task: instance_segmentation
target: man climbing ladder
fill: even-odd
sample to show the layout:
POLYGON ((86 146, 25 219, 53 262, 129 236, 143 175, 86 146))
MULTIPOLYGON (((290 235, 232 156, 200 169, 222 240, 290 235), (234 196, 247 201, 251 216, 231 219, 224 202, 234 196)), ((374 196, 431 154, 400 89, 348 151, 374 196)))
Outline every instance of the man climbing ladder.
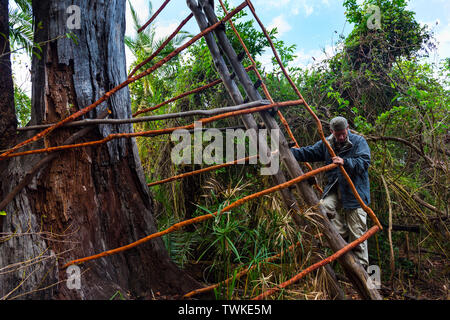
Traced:
MULTIPOLYGON (((291 148, 292 153, 298 161, 305 162, 316 162, 323 161, 327 164, 333 163, 344 166, 354 184, 356 189, 366 205, 370 204, 370 186, 368 174, 368 168, 370 164, 370 149, 366 141, 363 137, 350 133, 348 123, 346 119, 342 117, 334 117, 330 123, 330 128, 332 133, 327 139, 336 154, 336 157, 331 157, 323 142, 319 141, 313 145, 300 148, 291 148)), ((328 183, 323 192, 321 203, 325 208, 330 219, 341 235, 346 241, 351 242, 362 236, 367 231, 366 218, 366 213, 361 207, 351 190, 347 182, 338 167, 326 173, 328 183)), ((354 251, 365 270, 369 264, 367 240, 354 249, 354 251)))

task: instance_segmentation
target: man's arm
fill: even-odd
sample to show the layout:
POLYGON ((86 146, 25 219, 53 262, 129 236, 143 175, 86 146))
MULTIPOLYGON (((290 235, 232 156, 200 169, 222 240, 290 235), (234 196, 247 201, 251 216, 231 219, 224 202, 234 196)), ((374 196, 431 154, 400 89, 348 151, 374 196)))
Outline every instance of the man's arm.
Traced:
POLYGON ((291 152, 292 152, 297 161, 304 162, 314 162, 325 161, 325 156, 323 148, 323 141, 319 141, 313 145, 299 148, 291 148, 291 152))
POLYGON ((344 158, 344 167, 349 173, 356 174, 361 174, 368 170, 371 160, 370 149, 365 139, 361 138, 356 147, 355 153, 353 157, 344 158))

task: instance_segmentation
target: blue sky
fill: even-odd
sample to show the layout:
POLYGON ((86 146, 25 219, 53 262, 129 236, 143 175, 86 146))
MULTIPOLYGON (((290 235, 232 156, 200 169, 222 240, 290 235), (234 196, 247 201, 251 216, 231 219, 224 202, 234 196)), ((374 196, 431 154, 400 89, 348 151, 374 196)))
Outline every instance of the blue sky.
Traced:
MULTIPOLYGON (((344 9, 342 5, 343 0, 252 0, 257 13, 267 28, 277 27, 279 34, 279 38, 283 40, 289 45, 295 44, 297 47, 296 52, 297 58, 294 63, 303 67, 311 65, 314 61, 312 57, 319 61, 327 55, 332 55, 334 48, 333 44, 341 33, 348 34, 351 30, 351 25, 345 22, 344 9)), ((408 8, 416 13, 416 18, 420 23, 432 26, 437 39, 440 43, 438 50, 431 56, 431 62, 450 56, 450 0, 413 0, 409 2, 408 8)), ((184 0, 172 0, 158 17, 154 24, 159 35, 168 35, 190 11, 188 9, 184 0)), ((143 21, 148 17, 148 0, 130 0, 143 21)), ((198 33, 198 27, 193 19, 184 29, 194 34, 198 33)), ((268 52, 258 59, 267 68, 270 64, 270 57, 268 52)), ((133 30, 129 13, 127 13, 127 34, 132 34, 133 30)), ((153 10, 157 10, 164 0, 152 0, 153 10)), ((242 2, 239 0, 229 0, 234 7, 242 2)))

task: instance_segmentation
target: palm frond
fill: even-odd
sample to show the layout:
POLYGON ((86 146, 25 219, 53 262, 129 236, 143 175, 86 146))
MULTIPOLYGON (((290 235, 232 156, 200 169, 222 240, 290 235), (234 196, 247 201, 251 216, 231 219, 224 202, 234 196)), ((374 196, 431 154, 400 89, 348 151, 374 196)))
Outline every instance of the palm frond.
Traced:
POLYGON ((32 0, 14 0, 15 4, 22 10, 22 12, 28 13, 31 17, 32 7, 32 0))
POLYGON ((148 3, 149 12, 149 16, 150 18, 153 14, 153 6, 151 0, 149 0, 148 3))
POLYGON ((32 51, 35 46, 34 41, 33 42, 34 37, 33 22, 31 14, 28 12, 22 11, 19 9, 9 8, 9 21, 10 35, 11 47, 15 49, 21 48, 25 48, 28 54, 32 55, 32 51))
POLYGON ((129 5, 131 14, 133 21, 134 27, 136 31, 140 28, 142 24, 141 23, 138 16, 136 11, 130 1, 130 0, 128 1, 129 5))

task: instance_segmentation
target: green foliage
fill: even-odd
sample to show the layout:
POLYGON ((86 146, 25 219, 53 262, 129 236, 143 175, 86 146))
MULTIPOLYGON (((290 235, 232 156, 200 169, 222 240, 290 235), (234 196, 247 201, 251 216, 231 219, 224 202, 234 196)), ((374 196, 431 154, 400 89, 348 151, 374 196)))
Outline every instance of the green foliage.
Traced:
POLYGON ((32 50, 34 45, 33 38, 33 25, 31 5, 31 0, 27 1, 15 1, 16 5, 18 5, 18 9, 9 8, 9 21, 10 35, 11 47, 17 47, 17 45, 26 48, 27 52, 31 55, 32 50))
POLYGON ((123 295, 120 290, 116 291, 109 299, 110 300, 116 300, 116 298, 117 296, 119 300, 125 300, 124 296, 123 295))
MULTIPOLYGON (((15 0, 14 2, 18 8, 9 7, 9 25, 10 35, 9 33, 11 49, 15 51, 22 49, 26 51, 29 56, 35 55, 40 59, 42 51, 41 44, 34 42, 34 29, 32 11, 32 0, 15 0)), ((42 22, 38 22, 37 27, 42 29, 42 22)))
MULTIPOLYGON (((174 88, 172 84, 178 72, 179 61, 177 56, 160 69, 149 75, 130 85, 131 96, 132 100, 132 111, 135 112, 141 109, 165 100, 172 93, 174 88)), ((136 33, 135 37, 125 36, 125 45, 130 49, 136 60, 131 66, 132 69, 149 57, 154 52, 155 52, 167 38, 157 39, 153 24, 149 26, 143 31, 137 34, 137 30, 144 24, 139 19, 135 10, 130 1, 129 3, 130 9, 136 33)), ((176 46, 183 42, 189 34, 181 31, 153 60, 142 67, 142 69, 151 67, 161 59, 174 50, 176 46)), ((151 1, 148 2, 149 10, 149 18, 152 14, 152 6, 151 1)))
POLYGON ((352 31, 345 41, 345 49, 349 62, 354 68, 367 67, 372 70, 376 70, 380 65, 389 67, 394 61, 400 57, 410 57, 418 53, 425 44, 432 46, 430 33, 426 27, 421 27, 419 23, 414 19, 414 12, 406 10, 408 0, 365 0, 362 6, 358 6, 355 0, 345 0, 344 4, 347 20, 355 25, 352 31), (381 30, 370 30, 367 21, 372 17, 367 12, 370 5, 375 5, 380 9, 381 17, 381 30))
MULTIPOLYGON (((445 59, 439 66, 427 64, 420 58, 424 48, 431 48, 433 43, 430 33, 415 20, 414 13, 406 9, 406 1, 368 0, 360 7, 355 0, 344 1, 347 20, 353 24, 353 30, 348 37, 340 37, 335 55, 312 68, 303 70, 293 65, 288 69, 306 101, 324 122, 325 135, 328 129, 326 121, 339 114, 348 118, 351 127, 367 137, 372 151, 370 173, 372 197, 371 207, 383 223, 388 221, 388 207, 384 186, 380 178, 381 173, 388 181, 394 223, 423 225, 428 235, 418 235, 414 241, 446 255, 448 251, 447 225, 430 223, 430 216, 436 214, 418 205, 411 196, 416 194, 443 212, 449 199, 445 170, 448 166, 448 158, 442 150, 448 140, 449 86, 450 59, 445 59), (367 27, 367 7, 374 4, 380 7, 382 16, 381 30, 372 30, 367 27), (368 138, 380 136, 400 139, 412 144, 416 149, 396 140, 376 140, 368 138)), ((257 172, 257 166, 237 166, 221 169, 180 181, 151 188, 158 207, 158 222, 160 230, 184 219, 219 211, 216 217, 196 226, 167 235, 163 239, 171 257, 182 268, 193 262, 206 264, 203 274, 205 282, 218 282, 231 277, 231 281, 215 290, 216 299, 251 297, 268 285, 267 278, 278 283, 296 272, 295 260, 300 256, 305 259, 310 254, 276 195, 260 198, 227 212, 220 212, 226 205, 247 195, 266 188, 268 184, 257 172), (303 245, 301 252, 289 253, 280 264, 259 263, 268 257, 280 252, 298 241, 303 245), (249 267, 259 265, 243 279, 235 279, 240 266, 249 267), (195 204, 194 210, 186 209, 195 204)), ((147 78, 148 83, 138 82, 130 87, 134 112, 211 82, 219 78, 204 38, 187 49, 184 56, 147 78)), ((165 138, 138 139, 138 145, 149 182, 199 168, 193 165, 175 166, 170 161, 171 143, 165 138)), ((211 89, 185 98, 154 111, 154 114, 200 109, 218 108, 232 103, 222 84, 211 89)), ((283 112, 301 145, 310 145, 319 139, 314 122, 304 108, 300 106, 285 109, 283 112)), ((241 12, 232 20, 261 70, 258 60, 268 45, 265 38, 246 17, 246 12, 241 12)), ((263 72, 264 82, 275 101, 293 100, 299 98, 275 65, 272 71, 263 72)), ((372 263, 377 262, 383 270, 389 270, 390 247, 385 234, 370 240, 370 258, 372 263)), ((407 273, 414 274, 421 265, 404 258, 401 246, 406 240, 402 233, 394 233, 393 240, 396 263, 407 273)), ((149 29, 147 39, 128 41, 139 63, 157 47, 149 29)), ((295 47, 278 40, 276 28, 270 33, 285 65, 289 66, 294 58, 295 47)), ((191 123, 193 119, 180 119, 135 125, 136 130, 153 129, 191 123)), ((243 50, 228 23, 225 30, 238 54, 243 50)), ((237 119, 228 119, 214 123, 217 127, 238 125, 237 119)), ((251 62, 244 56, 243 63, 247 67, 251 62)), ((250 76, 254 82, 256 77, 250 72, 250 76)))
POLYGON ((434 67, 426 63, 420 64, 411 60, 406 60, 399 63, 391 72, 391 77, 401 77, 403 89, 397 92, 396 96, 392 100, 394 106, 380 115, 377 120, 378 125, 383 125, 390 129, 393 134, 401 135, 407 132, 421 132, 426 140, 433 139, 433 136, 443 136, 448 130, 448 121, 446 121, 448 114, 450 102, 449 90, 441 84, 434 74, 434 67))
POLYGON ((30 121, 31 115, 31 100, 27 94, 19 87, 16 84, 14 87, 14 95, 16 114, 20 126, 24 127, 30 121))
MULTIPOLYGON (((210 194, 213 201, 207 208, 202 207, 199 214, 205 211, 210 213, 217 207, 219 212, 215 219, 207 222, 201 229, 202 241, 198 247, 200 254, 197 259, 212 261, 205 275, 212 281, 233 277, 229 286, 216 289, 216 296, 221 299, 231 299, 235 288, 239 282, 234 278, 238 270, 235 266, 243 265, 247 268, 262 262, 267 258, 284 250, 298 240, 297 236, 292 225, 286 218, 286 213, 267 209, 259 213, 261 216, 253 216, 249 213, 255 212, 245 205, 235 209, 231 212, 221 212, 220 208, 224 205, 218 195, 210 194)), ((248 275, 255 280, 259 279, 261 270, 265 266, 270 268, 270 264, 264 262, 260 269, 248 275)), ((239 198, 231 197, 227 202, 235 201, 239 198)), ((292 257, 290 253, 286 257, 287 261, 291 261, 292 257)), ((262 199, 260 208, 267 207, 262 199)), ((239 194, 245 195, 244 190, 240 190, 239 194)))

